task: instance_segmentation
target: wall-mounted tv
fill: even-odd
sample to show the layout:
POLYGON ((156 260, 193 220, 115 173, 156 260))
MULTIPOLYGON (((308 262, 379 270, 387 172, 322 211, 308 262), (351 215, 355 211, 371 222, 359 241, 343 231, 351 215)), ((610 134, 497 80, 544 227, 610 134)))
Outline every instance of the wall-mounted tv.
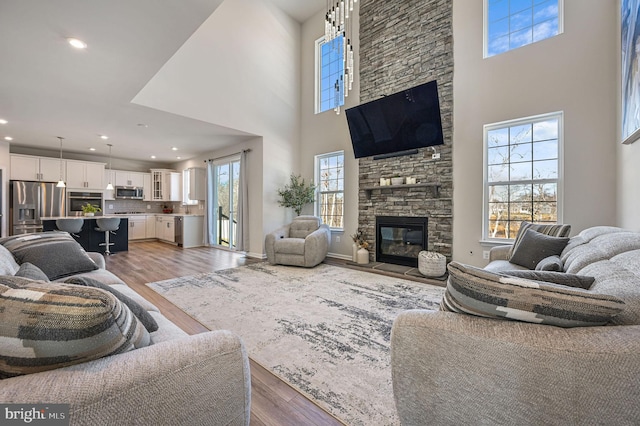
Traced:
POLYGON ((413 154, 417 148, 444 144, 437 86, 436 80, 350 108, 345 111, 355 156, 356 158, 408 152, 413 154))

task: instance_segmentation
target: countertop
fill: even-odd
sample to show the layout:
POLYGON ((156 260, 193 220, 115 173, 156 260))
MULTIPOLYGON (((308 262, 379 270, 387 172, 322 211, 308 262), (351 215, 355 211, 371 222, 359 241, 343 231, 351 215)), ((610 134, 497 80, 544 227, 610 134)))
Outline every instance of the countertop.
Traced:
POLYGON ((41 220, 52 220, 74 218, 92 219, 105 218, 126 218, 130 217, 151 216, 162 216, 173 217, 177 216, 188 217, 203 217, 205 214, 196 214, 174 213, 167 213, 169 214, 161 213, 128 213, 126 214, 114 214, 95 216, 66 216, 46 217, 42 217, 41 220))

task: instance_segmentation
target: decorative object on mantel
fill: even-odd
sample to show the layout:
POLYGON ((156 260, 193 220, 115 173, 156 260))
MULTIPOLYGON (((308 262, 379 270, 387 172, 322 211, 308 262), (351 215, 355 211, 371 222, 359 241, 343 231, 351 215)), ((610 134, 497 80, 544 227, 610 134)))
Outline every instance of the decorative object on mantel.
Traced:
POLYGON ((431 187, 433 190, 434 197, 438 197, 441 184, 436 182, 416 183, 412 184, 389 185, 371 186, 366 186, 359 188, 365 191, 365 194, 368 201, 371 197, 371 192, 374 190, 380 190, 381 186, 385 186, 389 189, 398 188, 410 188, 431 187))
POLYGON ((279 201, 280 206, 293 208, 297 215, 300 215, 304 206, 315 201, 315 194, 316 186, 310 183, 307 184, 304 179, 299 175, 290 174, 290 183, 284 186, 284 188, 278 189, 278 193, 281 198, 279 201))
POLYGON ((438 277, 443 276, 446 272, 446 257, 440 253, 428 251, 421 251, 418 256, 418 266, 419 272, 423 275, 427 277, 438 277))
POLYGON ((392 177, 391 180, 391 184, 394 185, 400 185, 404 184, 404 178, 402 177, 392 177))
POLYGON ((416 178, 414 177, 406 177, 405 183, 408 184, 416 184, 416 178))
MULTIPOLYGON (((345 98, 348 97, 349 91, 352 90, 352 86, 354 79, 354 55, 352 41, 352 20, 354 5, 358 0, 337 0, 332 7, 327 0, 327 11, 325 17, 325 28, 324 43, 336 40, 340 41, 337 45, 341 46, 343 59, 342 61, 344 72, 335 83, 336 92, 340 92, 340 86, 342 86, 345 98), (341 42, 338 38, 342 38, 341 42)), ((339 105, 334 108, 335 113, 340 114, 340 107, 339 105)))

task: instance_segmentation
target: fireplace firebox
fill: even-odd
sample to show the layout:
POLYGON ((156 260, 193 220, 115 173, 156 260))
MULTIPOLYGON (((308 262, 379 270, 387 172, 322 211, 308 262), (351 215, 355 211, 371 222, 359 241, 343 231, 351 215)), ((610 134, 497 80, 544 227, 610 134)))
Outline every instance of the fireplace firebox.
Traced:
POLYGON ((427 250, 428 239, 427 218, 422 217, 376 216, 376 261, 401 265, 418 267, 418 254, 423 250, 427 250))

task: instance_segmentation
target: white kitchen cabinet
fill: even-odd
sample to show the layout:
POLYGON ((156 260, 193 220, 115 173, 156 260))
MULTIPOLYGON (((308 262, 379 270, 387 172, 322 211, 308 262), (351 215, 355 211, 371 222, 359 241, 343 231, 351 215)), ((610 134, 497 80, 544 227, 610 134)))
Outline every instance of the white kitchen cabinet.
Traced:
POLYGON ((188 193, 184 195, 184 200, 205 200, 206 184, 206 169, 202 168, 193 167, 188 169, 188 193))
POLYGON ((156 216, 154 215, 147 215, 146 218, 146 238, 156 238, 156 216))
POLYGON ((10 180, 17 180, 41 181, 56 182, 61 178, 60 174, 62 170, 62 180, 66 180, 65 171, 65 166, 66 160, 57 159, 45 157, 30 156, 17 154, 10 154, 10 180))
POLYGON ((105 164, 101 163, 81 161, 71 160, 66 160, 66 183, 68 188, 74 188, 91 189, 104 190, 104 185, 103 183, 105 171, 105 164))
POLYGON ((175 242, 175 229, 174 222, 175 220, 173 216, 161 216, 157 215, 156 218, 156 238, 162 240, 171 242, 175 242))
POLYGON ((152 193, 151 174, 149 173, 144 173, 143 176, 143 201, 152 201, 152 193))
POLYGON ((115 186, 122 186, 143 187, 144 184, 143 179, 144 173, 140 172, 129 171, 115 170, 115 186))
POLYGON ((130 216, 128 221, 129 225, 128 240, 134 240, 143 239, 147 238, 146 233, 146 216, 130 216))
POLYGON ((174 170, 160 169, 151 169, 152 191, 152 200, 157 201, 182 201, 181 192, 181 178, 180 174, 174 170))

